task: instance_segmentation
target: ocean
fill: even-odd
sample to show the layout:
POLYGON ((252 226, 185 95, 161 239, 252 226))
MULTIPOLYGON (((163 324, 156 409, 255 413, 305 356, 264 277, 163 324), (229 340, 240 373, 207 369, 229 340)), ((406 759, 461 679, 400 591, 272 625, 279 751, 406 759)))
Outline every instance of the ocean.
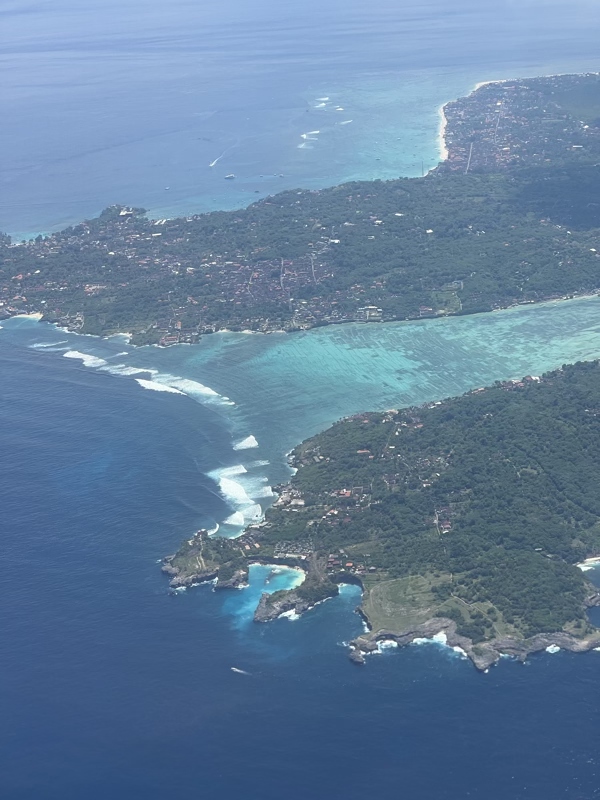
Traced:
MULTIPOLYGON (((28 319, 12 319, 0 327, 0 531, 2 546, 0 681, 0 797, 10 800, 85 800, 213 796, 276 799, 393 797, 504 800, 589 800, 600 795, 598 678, 600 654, 543 653, 522 665, 506 659, 483 676, 451 649, 434 643, 381 651, 360 670, 348 662, 346 643, 362 630, 359 590, 351 586, 299 619, 257 626, 251 618, 261 592, 292 586, 296 572, 255 566, 246 589, 215 594, 208 585, 171 596, 157 562, 200 526, 234 536, 273 500, 272 487, 290 477, 285 454, 303 439, 350 413, 434 400, 500 379, 532 374, 600 354, 600 299, 589 298, 468 317, 366 326, 349 325, 290 335, 217 334, 194 346, 132 348, 125 337, 80 337, 28 319)), ((18 238, 59 229, 116 202, 144 206, 160 217, 245 205, 260 196, 294 186, 316 188, 347 180, 417 176, 438 163, 438 107, 486 79, 597 69, 598 14, 593 0, 421 2, 337 0, 286 4, 224 0, 220 4, 53 0, 7 0, 0 9, 3 123, 0 127, 0 227, 18 238)))
POLYGON ((471 90, 477 82, 490 79, 598 69, 597 43, 600 24, 594 0, 496 0, 422 0, 419 4, 402 0, 336 0, 277 3, 272 0, 224 0, 218 3, 99 0, 5 0, 1 7, 0 101, 6 110, 0 132, 0 229, 19 239, 75 223, 114 203, 143 206, 156 218, 240 206, 283 189, 328 187, 347 180, 417 176, 439 163, 438 110, 442 104, 471 90))
POLYGON ((522 665, 507 659, 483 675, 452 650, 436 643, 384 650, 358 669, 347 660, 347 642, 362 630, 359 589, 352 586, 299 619, 258 626, 251 619, 261 591, 292 586, 298 575, 292 571, 253 567, 248 588, 215 594, 208 585, 171 596, 157 561, 198 527, 219 525, 231 536, 269 502, 270 487, 290 474, 283 454, 296 442, 340 416, 365 407, 380 408, 443 397, 498 378, 537 373, 563 363, 600 355, 600 299, 589 298, 474 316, 403 324, 330 327, 297 336, 214 334, 195 346, 131 348, 123 336, 105 340, 69 334, 43 323, 15 317, 0 329, 0 500, 4 568, 0 596, 3 611, 0 662, 2 796, 14 800, 80 800, 206 796, 275 798, 405 796, 414 799, 595 798, 599 793, 597 682, 600 654, 539 654, 522 665))

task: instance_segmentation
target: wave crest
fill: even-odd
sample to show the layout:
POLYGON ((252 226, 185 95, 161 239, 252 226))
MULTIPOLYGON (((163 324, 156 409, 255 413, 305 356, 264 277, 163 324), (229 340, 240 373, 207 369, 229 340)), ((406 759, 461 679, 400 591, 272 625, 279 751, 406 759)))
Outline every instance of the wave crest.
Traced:
POLYGON ((181 395, 185 395, 185 393, 178 390, 172 387, 160 384, 155 382, 151 380, 136 378, 135 380, 142 388, 154 391, 163 392, 181 395))
POLYGON ((75 350, 69 350, 63 354, 63 357, 73 359, 81 360, 86 367, 99 367, 104 366, 107 364, 106 360, 101 358, 80 352, 75 350))
POLYGON ((237 451, 246 449, 250 449, 259 447, 258 441, 256 439, 253 435, 249 435, 249 436, 240 441, 233 445, 233 450, 237 451))

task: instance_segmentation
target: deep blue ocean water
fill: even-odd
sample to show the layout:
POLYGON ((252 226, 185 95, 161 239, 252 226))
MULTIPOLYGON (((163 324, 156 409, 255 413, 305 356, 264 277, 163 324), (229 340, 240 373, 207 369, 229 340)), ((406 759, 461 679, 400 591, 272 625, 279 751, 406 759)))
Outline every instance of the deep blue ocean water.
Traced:
POLYGON ((209 336, 197 347, 133 349, 121 338, 106 340, 75 336, 29 320, 13 320, 0 329, 0 524, 2 547, 0 681, 0 796, 14 800, 91 800, 204 796, 281 798, 398 796, 416 799, 592 798, 600 795, 600 701, 598 695, 599 655, 543 654, 522 665, 506 660, 483 676, 450 649, 432 643, 373 656, 360 670, 348 662, 344 643, 361 631, 356 587, 300 618, 257 627, 250 619, 261 590, 289 585, 286 573, 271 577, 269 568, 254 569, 249 589, 215 594, 208 585, 172 597, 156 561, 199 526, 221 522, 253 500, 265 502, 265 484, 285 478, 284 444, 339 415, 355 408, 368 379, 386 391, 407 400, 475 385, 492 373, 519 374, 600 353, 599 300, 593 299, 421 324, 332 328, 299 337, 209 336), (311 363, 315 392, 281 395, 277 375, 291 358, 292 368, 311 363), (177 387, 186 394, 148 390, 135 381, 134 364, 160 389, 177 387), (227 468, 235 486, 224 496, 218 486, 227 468), (334 346, 340 363, 328 379, 326 366, 334 346), (258 389, 265 382, 274 388, 269 406, 258 389), (259 447, 232 449, 254 434, 259 447), (346 370, 345 394, 338 389, 337 368, 346 370), (398 383, 385 388, 382 376, 398 383))

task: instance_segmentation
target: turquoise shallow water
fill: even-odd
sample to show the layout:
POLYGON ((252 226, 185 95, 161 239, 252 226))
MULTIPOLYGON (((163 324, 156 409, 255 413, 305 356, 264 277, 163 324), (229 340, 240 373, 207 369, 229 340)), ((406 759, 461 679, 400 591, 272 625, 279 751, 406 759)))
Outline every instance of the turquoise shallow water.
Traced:
POLYGON ((240 436, 252 433, 260 443, 262 455, 279 464, 283 453, 342 416, 369 409, 378 410, 442 399, 497 380, 538 374, 566 363, 600 356, 600 301, 596 297, 536 306, 526 306, 490 314, 403 323, 334 326, 291 335, 280 334, 266 335, 221 334, 205 338, 199 347, 182 347, 156 352, 156 348, 143 349, 125 358, 128 364, 152 365, 202 382, 236 401, 236 407, 222 409, 240 436))
POLYGON ((227 454, 221 448, 207 477, 216 483, 231 512, 215 521, 230 520, 225 532, 237 532, 244 523, 257 518, 271 499, 271 485, 285 480, 290 472, 283 456, 297 444, 342 417, 360 411, 394 408, 445 398, 499 380, 539 374, 567 363, 600 357, 600 299, 595 297, 519 307, 489 314, 400 323, 332 326, 296 334, 256 335, 229 333, 207 336, 196 346, 130 348, 119 338, 108 340, 74 336, 28 320, 13 320, 5 324, 5 337, 13 332, 36 348, 40 358, 55 359, 70 355, 73 365, 84 363, 116 380, 143 380, 145 389, 168 390, 174 402, 184 403, 190 397, 212 413, 216 421, 227 430, 232 446, 227 454))

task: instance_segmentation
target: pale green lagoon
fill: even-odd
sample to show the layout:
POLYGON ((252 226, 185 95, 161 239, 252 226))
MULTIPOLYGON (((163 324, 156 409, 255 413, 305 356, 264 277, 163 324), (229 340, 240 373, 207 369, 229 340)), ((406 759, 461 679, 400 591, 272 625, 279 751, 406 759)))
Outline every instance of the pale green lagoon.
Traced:
POLYGON ((80 359, 83 367, 110 374, 116 380, 139 381, 135 391, 158 390, 184 414, 194 414, 202 426, 216 425, 229 431, 231 446, 215 450, 209 461, 215 466, 208 474, 218 485, 232 512, 228 527, 237 529, 258 517, 272 496, 270 486, 286 480, 290 473, 285 456, 296 444, 345 416, 365 410, 387 410, 437 400, 506 379, 540 374, 568 363, 600 357, 600 298, 591 297, 523 306, 493 313, 398 323, 329 326, 295 334, 253 334, 225 333, 205 336, 197 346, 132 348, 120 336, 105 340, 63 333, 52 326, 16 319, 4 324, 3 336, 35 348, 42 357, 80 359), (202 406, 190 409, 190 398, 202 406))
POLYGON ((593 297, 521 307, 487 314, 388 324, 351 324, 315 329, 305 333, 268 335, 220 334, 206 337, 198 347, 178 347, 164 352, 152 347, 131 355, 132 362, 152 364, 173 373, 195 379, 235 401, 236 407, 222 407, 222 413, 231 415, 240 434, 251 433, 266 447, 269 442, 269 458, 288 451, 304 438, 319 431, 341 417, 365 410, 382 410, 442 399, 499 380, 539 374, 568 363, 600 357, 600 299, 593 297))

